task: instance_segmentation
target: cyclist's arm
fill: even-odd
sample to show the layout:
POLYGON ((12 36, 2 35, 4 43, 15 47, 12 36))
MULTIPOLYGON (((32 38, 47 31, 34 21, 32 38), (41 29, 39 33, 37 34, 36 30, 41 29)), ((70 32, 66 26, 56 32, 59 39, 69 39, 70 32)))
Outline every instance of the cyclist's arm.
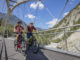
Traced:
POLYGON ((24 30, 24 27, 22 27, 22 30, 24 30))
POLYGON ((17 28, 17 26, 14 27, 14 32, 16 32, 17 28))
POLYGON ((33 25, 33 29, 38 33, 38 31, 33 25))
POLYGON ((26 27, 25 32, 28 32, 28 27, 26 27))
POLYGON ((38 30, 35 31, 38 33, 38 30))

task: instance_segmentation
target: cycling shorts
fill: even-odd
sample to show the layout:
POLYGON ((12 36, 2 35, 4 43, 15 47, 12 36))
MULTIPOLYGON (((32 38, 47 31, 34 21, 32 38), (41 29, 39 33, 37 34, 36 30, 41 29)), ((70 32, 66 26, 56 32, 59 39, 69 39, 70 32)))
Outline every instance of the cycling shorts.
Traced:
POLYGON ((28 39, 34 34, 31 33, 27 33, 27 37, 28 39))

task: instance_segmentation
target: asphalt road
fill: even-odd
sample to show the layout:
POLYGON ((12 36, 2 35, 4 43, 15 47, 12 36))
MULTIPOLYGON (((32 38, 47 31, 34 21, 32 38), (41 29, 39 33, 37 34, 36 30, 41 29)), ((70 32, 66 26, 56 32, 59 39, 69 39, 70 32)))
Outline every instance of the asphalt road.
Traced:
POLYGON ((2 42, 2 37, 0 37, 0 48, 1 50, 2 42))
MULTIPOLYGON (((14 43, 13 43, 15 39, 13 38, 9 38, 5 40, 7 49, 8 59, 9 60, 80 60, 80 58, 74 56, 61 53, 53 51, 45 50, 46 49, 41 49, 37 54, 33 54, 32 51, 29 51, 27 56, 23 56, 25 55, 21 52, 20 54, 20 52, 16 52, 14 48, 14 43)), ((5 60, 4 51, 3 53, 2 60, 5 60)))
POLYGON ((27 60, 50 60, 44 55, 43 51, 45 50, 41 50, 36 54, 34 54, 30 51, 29 51, 27 56, 26 59, 27 60))
POLYGON ((1 47, 2 41, 2 37, 0 37, 0 49, 1 47))
MULTIPOLYGON (((14 43, 14 38, 9 38, 5 40, 7 49, 8 59, 11 60, 48 60, 48 59, 43 53, 41 50, 36 54, 34 54, 30 51, 29 51, 27 56, 23 56, 25 55, 21 52, 20 54, 20 52, 16 52, 14 48, 14 44, 13 41, 14 43)), ((3 54, 2 60, 5 60, 4 53, 3 54)))

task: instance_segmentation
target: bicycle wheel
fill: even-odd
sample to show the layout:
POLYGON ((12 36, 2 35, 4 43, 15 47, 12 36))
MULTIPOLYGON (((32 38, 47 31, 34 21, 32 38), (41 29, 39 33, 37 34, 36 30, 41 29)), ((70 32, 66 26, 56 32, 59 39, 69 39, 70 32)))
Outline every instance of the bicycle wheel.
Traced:
POLYGON ((26 41, 22 41, 21 46, 22 50, 25 50, 26 46, 26 41))
POLYGON ((15 39, 14 43, 14 47, 17 52, 18 50, 18 41, 17 43, 15 39))
POLYGON ((37 52, 38 54, 39 48, 39 43, 37 43, 36 39, 34 42, 33 40, 32 51, 32 52, 36 54, 37 52))
POLYGON ((25 50, 24 56, 25 54, 25 57, 28 53, 29 49, 29 45, 26 41, 25 50))

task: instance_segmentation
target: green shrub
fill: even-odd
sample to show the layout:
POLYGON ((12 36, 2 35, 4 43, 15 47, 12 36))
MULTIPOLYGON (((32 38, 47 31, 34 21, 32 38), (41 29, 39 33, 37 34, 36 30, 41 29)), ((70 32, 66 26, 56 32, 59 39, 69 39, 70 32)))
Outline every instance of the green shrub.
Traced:
POLYGON ((58 39, 52 41, 52 42, 57 43, 58 43, 63 40, 61 39, 58 38, 58 39))

